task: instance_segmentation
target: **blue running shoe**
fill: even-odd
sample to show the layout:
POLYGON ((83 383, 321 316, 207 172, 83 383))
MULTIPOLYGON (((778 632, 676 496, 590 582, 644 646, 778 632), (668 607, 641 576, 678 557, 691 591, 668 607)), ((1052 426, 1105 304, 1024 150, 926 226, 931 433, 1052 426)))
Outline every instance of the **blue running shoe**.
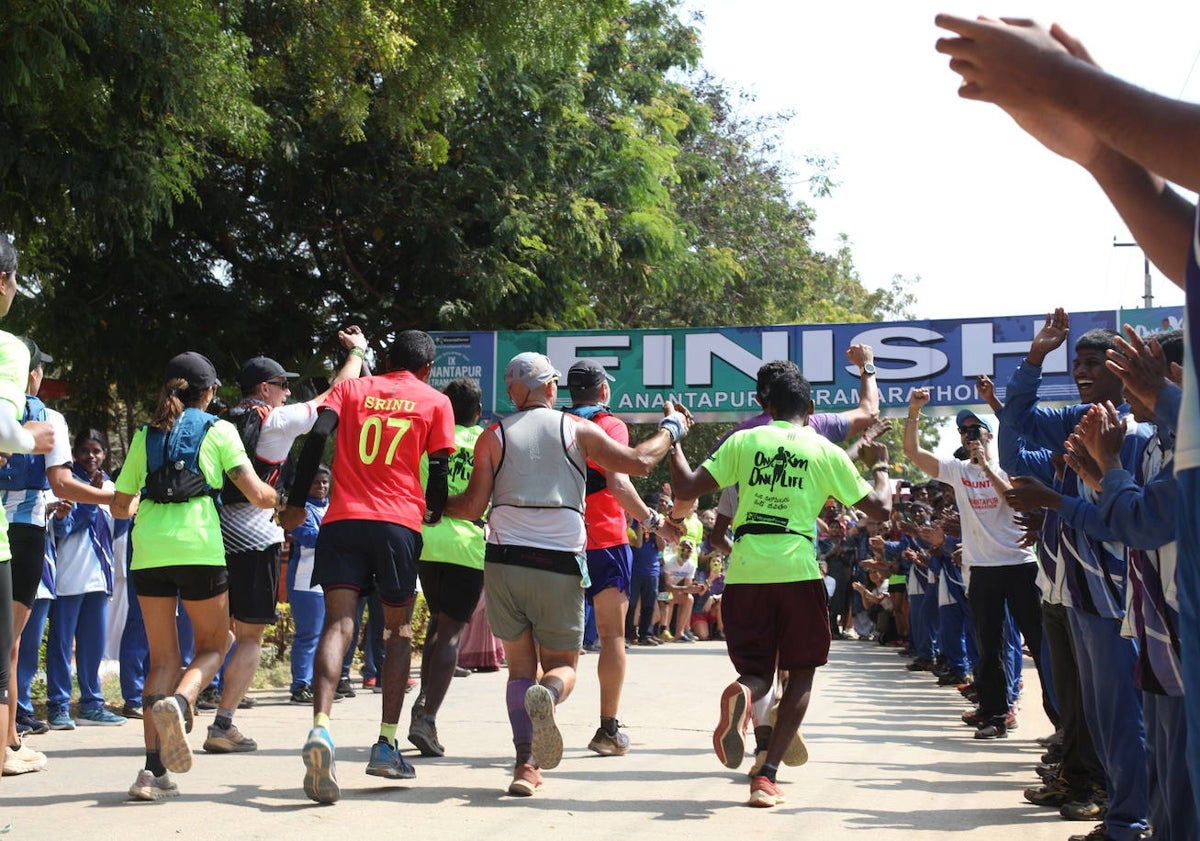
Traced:
POLYGON ((311 800, 320 803, 335 803, 340 797, 340 789, 335 777, 335 747, 329 732, 325 727, 313 727, 302 750, 306 771, 303 785, 305 793, 311 800))
POLYGON ((366 774, 393 779, 411 779, 416 777, 415 769, 403 756, 397 748, 382 740, 372 746, 369 760, 366 770, 366 774))
POLYGON ((70 716, 67 710, 58 710, 48 713, 48 728, 51 730, 74 730, 76 726, 75 722, 70 716))

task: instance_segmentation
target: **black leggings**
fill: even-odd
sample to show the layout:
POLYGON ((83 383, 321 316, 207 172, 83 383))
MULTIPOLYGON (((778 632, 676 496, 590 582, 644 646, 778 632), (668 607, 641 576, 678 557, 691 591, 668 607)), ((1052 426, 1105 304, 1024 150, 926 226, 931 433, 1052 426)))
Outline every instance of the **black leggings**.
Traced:
POLYGON ((13 599, 11 569, 11 562, 0 562, 0 654, 0 705, 7 706, 9 697, 10 673, 10 655, 13 642, 13 599))

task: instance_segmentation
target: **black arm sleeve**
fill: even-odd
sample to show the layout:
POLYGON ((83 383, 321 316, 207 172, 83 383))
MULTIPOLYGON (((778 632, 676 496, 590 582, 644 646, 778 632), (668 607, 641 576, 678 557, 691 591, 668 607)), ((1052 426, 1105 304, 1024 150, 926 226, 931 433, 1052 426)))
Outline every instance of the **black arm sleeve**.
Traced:
POLYGON ((300 455, 291 487, 288 496, 289 506, 303 507, 323 455, 328 438, 336 428, 339 420, 337 413, 330 409, 321 408, 312 429, 308 434, 300 455))
POLYGON ((448 496, 448 457, 444 456, 437 457, 430 456, 428 466, 428 476, 425 495, 426 511, 423 522, 432 525, 440 521, 448 496))

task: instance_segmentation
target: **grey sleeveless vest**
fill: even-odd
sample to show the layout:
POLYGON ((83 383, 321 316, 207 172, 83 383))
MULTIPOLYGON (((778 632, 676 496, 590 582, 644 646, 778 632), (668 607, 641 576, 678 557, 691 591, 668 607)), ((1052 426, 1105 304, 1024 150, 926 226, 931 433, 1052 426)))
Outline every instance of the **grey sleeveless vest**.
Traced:
POLYGON ((545 407, 534 407, 504 418, 497 424, 502 451, 499 465, 496 470, 492 497, 493 507, 510 506, 529 508, 567 508, 582 513, 584 508, 586 465, 577 448, 567 449, 566 424, 575 422, 562 413, 545 407))

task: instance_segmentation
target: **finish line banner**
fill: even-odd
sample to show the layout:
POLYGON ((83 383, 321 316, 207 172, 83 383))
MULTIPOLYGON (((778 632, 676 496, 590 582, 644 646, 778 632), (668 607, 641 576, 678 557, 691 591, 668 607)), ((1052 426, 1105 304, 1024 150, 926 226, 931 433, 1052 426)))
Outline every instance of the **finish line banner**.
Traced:
MULTIPOLYGON (((1046 319, 1044 314, 976 319, 753 327, 688 328, 649 330, 433 332, 438 352, 430 382, 439 389, 457 377, 468 376, 481 381, 485 416, 512 412, 503 381, 504 366, 518 352, 533 351, 546 354, 564 375, 576 358, 595 358, 614 378, 610 410, 628 421, 648 421, 660 417, 664 401, 683 404, 702 421, 734 421, 762 411, 755 397, 756 370, 765 362, 780 359, 796 361, 812 385, 812 397, 818 412, 840 412, 858 406, 860 382, 858 367, 848 363, 844 352, 853 344, 870 344, 874 350, 881 415, 899 415, 906 409, 912 388, 931 388, 930 412, 945 415, 967 405, 986 409, 976 390, 976 377, 986 373, 997 385, 997 395, 1004 400, 1004 387, 1046 319)), ((1151 327, 1132 310, 1071 313, 1071 332, 1066 343, 1044 360, 1041 397, 1048 402, 1076 401, 1078 392, 1070 373, 1074 341, 1091 328, 1117 329, 1118 318, 1151 327)), ((1182 308, 1155 309, 1153 326, 1182 318, 1182 308)), ((560 405, 570 404, 564 382, 560 390, 560 405)))

